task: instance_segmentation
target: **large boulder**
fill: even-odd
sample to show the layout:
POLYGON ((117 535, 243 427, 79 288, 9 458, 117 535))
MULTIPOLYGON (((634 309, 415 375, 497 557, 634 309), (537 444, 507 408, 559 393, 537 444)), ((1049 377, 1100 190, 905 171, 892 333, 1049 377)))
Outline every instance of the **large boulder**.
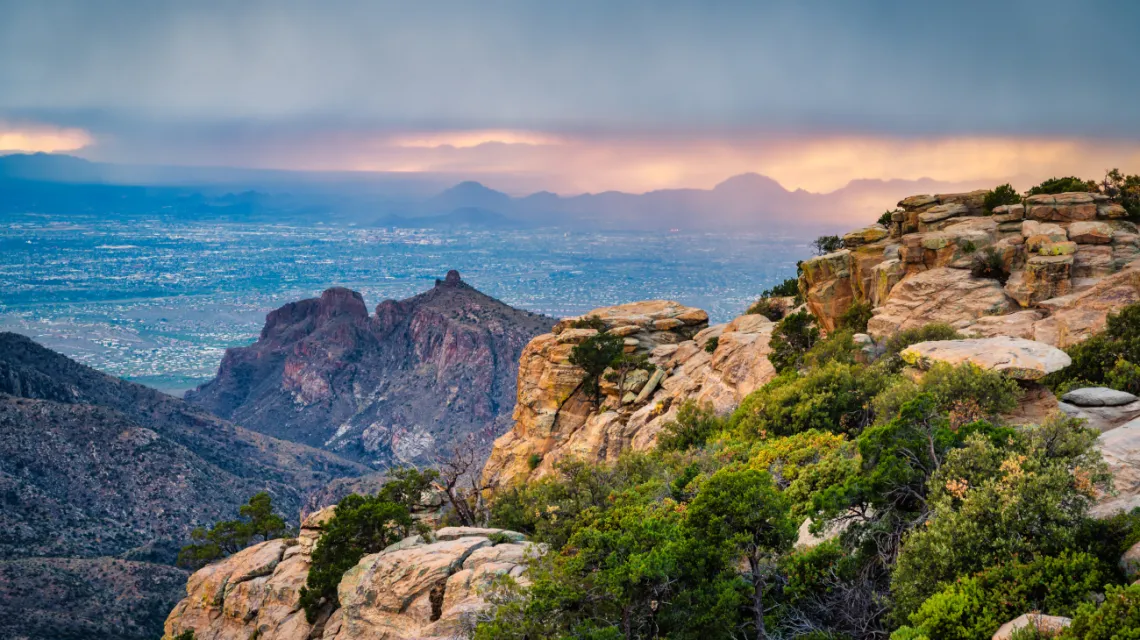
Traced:
POLYGON ((1135 402, 1140 398, 1130 393, 1105 387, 1087 387, 1072 390, 1063 395, 1061 399, 1065 402, 1081 407, 1096 407, 1125 405, 1135 402))
POLYGON ((868 332, 877 339, 891 335, 899 331, 935 323, 944 323, 964 327, 985 316, 1000 315, 1013 311, 1015 307, 996 280, 973 278, 968 270, 946 268, 928 270, 906 278, 893 287, 884 305, 876 309, 868 325, 868 332))
POLYGON ((925 369, 935 362, 942 362, 952 365, 958 365, 969 362, 983 369, 1001 372, 1010 377, 1022 380, 1036 380, 1071 364, 1071 359, 1065 352, 1046 344, 1020 338, 1003 337, 957 340, 929 341, 915 344, 903 350, 900 355, 909 364, 925 369))

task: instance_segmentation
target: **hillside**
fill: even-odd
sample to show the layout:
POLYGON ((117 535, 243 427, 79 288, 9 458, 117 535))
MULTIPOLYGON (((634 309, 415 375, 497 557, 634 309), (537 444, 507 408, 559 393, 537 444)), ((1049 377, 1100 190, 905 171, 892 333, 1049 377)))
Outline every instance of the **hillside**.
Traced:
POLYGON ((0 525, 6 533, 0 540, 0 610, 27 610, 30 615, 4 620, 5 637, 56 638, 154 638, 163 614, 178 596, 184 572, 169 566, 192 528, 235 516, 239 506, 260 490, 270 492, 278 509, 295 521, 305 496, 337 477, 357 475, 367 469, 322 451, 268 437, 222 421, 180 400, 85 367, 16 334, 0 333, 0 493, 4 499, 0 525))
POLYGON ((525 343, 554 324, 554 319, 513 308, 475 290, 452 271, 429 291, 401 301, 383 301, 370 316, 361 295, 346 289, 329 289, 319 298, 291 303, 269 314, 258 341, 251 346, 228 349, 215 379, 186 394, 188 401, 250 429, 278 438, 316 446, 381 469, 396 464, 428 464, 470 434, 478 434, 481 449, 506 428, 514 405, 516 364, 525 343))

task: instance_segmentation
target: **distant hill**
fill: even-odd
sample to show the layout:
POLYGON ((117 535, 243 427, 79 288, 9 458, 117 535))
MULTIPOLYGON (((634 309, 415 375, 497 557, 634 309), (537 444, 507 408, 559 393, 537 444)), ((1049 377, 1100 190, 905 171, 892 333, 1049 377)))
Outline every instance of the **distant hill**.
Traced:
POLYGON ((473 289, 453 271, 430 290, 408 299, 383 301, 370 314, 360 294, 343 288, 328 289, 320 298, 292 302, 270 313, 258 340, 251 346, 227 349, 215 379, 186 394, 186 399, 224 418, 273 437, 319 447, 382 469, 399 464, 429 464, 469 434, 479 434, 489 452, 490 439, 508 429, 514 404, 519 355, 530 338, 550 330, 556 319, 516 309, 473 289))
POLYGON ((731 177, 710 189, 665 189, 639 194, 616 192, 563 196, 544 191, 525 196, 513 196, 471 180, 452 182, 454 186, 442 188, 452 177, 439 174, 395 174, 356 172, 307 172, 197 167, 136 167, 93 162, 62 155, 33 154, 0 156, 0 214, 32 211, 54 213, 157 214, 184 217, 341 222, 395 227, 504 229, 542 227, 561 227, 579 230, 745 230, 778 233, 844 229, 871 222, 906 194, 961 191, 993 185, 977 183, 948 183, 931 180, 858 180, 827 194, 787 190, 771 178, 753 173, 731 177))

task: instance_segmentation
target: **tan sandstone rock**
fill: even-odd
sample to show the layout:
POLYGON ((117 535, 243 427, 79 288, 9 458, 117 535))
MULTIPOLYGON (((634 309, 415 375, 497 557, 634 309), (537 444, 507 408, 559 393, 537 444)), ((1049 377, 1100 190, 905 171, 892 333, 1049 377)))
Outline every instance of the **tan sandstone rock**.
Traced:
POLYGON ((874 311, 874 315, 868 324, 868 333, 878 340, 902 330, 919 327, 933 323, 945 323, 957 326, 966 326, 984 316, 999 315, 1013 311, 1015 307, 1002 290, 1001 285, 994 280, 973 278, 967 270, 939 268, 925 271, 906 278, 895 285, 885 303, 874 311))
POLYGON ((608 326, 662 326, 659 321, 673 317, 686 323, 671 330, 672 338, 663 339, 663 332, 637 335, 639 352, 646 353, 657 369, 618 395, 617 384, 598 408, 579 389, 584 372, 568 363, 569 349, 557 346, 566 334, 584 330, 570 328, 572 321, 559 322, 560 333, 536 337, 524 350, 520 367, 514 428, 496 440, 482 477, 493 486, 504 486, 550 473, 562 459, 575 458, 594 462, 615 460, 623 451, 651 447, 664 424, 673 419, 685 399, 708 404, 721 413, 731 410, 749 393, 776 375, 767 358, 773 323, 761 315, 744 315, 725 325, 706 327, 707 313, 664 301, 601 308, 585 315, 598 317, 608 326), (711 354, 703 348, 713 336, 717 338, 717 347, 711 354))
POLYGON ((904 361, 913 366, 926 369, 934 362, 943 362, 952 365, 959 365, 967 362, 987 370, 999 371, 1013 378, 1023 380, 1036 380, 1071 364, 1071 359, 1066 353, 1050 345, 1025 339, 1002 336, 990 338, 920 342, 905 349, 900 354, 904 361))

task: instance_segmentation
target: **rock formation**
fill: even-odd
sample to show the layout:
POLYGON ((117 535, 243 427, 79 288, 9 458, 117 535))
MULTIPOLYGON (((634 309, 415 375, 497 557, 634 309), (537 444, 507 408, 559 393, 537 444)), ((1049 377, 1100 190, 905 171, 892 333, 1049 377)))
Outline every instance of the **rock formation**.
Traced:
POLYGON ((384 469, 395 464, 425 464, 469 434, 486 430, 486 443, 505 430, 514 404, 516 364, 526 342, 554 325, 554 319, 515 309, 473 289, 453 270, 431 290, 403 301, 383 301, 370 316, 360 294, 343 288, 328 289, 319 298, 290 303, 270 313, 259 338, 252 346, 228 349, 215 379, 186 394, 188 400, 255 431, 320 448, 384 469))
POLYGON ((480 594, 497 576, 509 576, 525 583, 522 573, 528 561, 545 551, 540 545, 529 544, 521 534, 504 530, 452 527, 436 530, 429 541, 418 535, 405 539, 380 552, 365 556, 342 577, 337 594, 342 606, 329 617, 310 625, 300 604, 300 589, 307 579, 311 555, 323 525, 336 510, 331 506, 307 517, 297 539, 271 540, 251 547, 196 572, 186 584, 186 597, 174 607, 165 624, 165 640, 192 629, 196 640, 246 640, 255 637, 271 640, 353 640, 371 638, 379 640, 429 640, 462 637, 473 628, 475 617, 488 606, 480 594))
POLYGON ((1023 204, 998 206, 988 216, 981 206, 985 192, 913 196, 900 201, 889 228, 875 225, 844 235, 845 249, 803 262, 800 284, 808 306, 825 330, 834 330, 839 316, 856 301, 875 307, 867 330, 875 339, 934 322, 949 323, 964 333, 982 337, 1009 336, 1030 339, 1062 347, 1078 342, 1103 328, 1106 314, 1140 298, 1140 235, 1121 207, 1100 194, 1078 193, 1032 196, 1023 204), (970 269, 977 258, 993 254, 1007 280, 973 276, 970 269))
POLYGON ((580 317, 560 321, 551 332, 534 338, 523 351, 518 374, 518 401, 514 412, 515 426, 496 441, 484 471, 484 481, 501 486, 548 474, 560 460, 572 457, 590 461, 614 460, 623 450, 650 448, 664 424, 673 419, 685 399, 712 406, 718 413, 730 411, 748 394, 776 375, 767 358, 773 323, 761 315, 744 315, 728 323, 709 327, 705 311, 666 301, 646 301, 596 309, 580 317), (585 372, 569 362, 572 347, 598 332, 592 328, 575 328, 585 318, 599 318, 607 332, 624 337, 627 352, 646 355, 656 369, 650 374, 628 377, 625 388, 603 384, 604 399, 597 408, 582 388, 585 372))

